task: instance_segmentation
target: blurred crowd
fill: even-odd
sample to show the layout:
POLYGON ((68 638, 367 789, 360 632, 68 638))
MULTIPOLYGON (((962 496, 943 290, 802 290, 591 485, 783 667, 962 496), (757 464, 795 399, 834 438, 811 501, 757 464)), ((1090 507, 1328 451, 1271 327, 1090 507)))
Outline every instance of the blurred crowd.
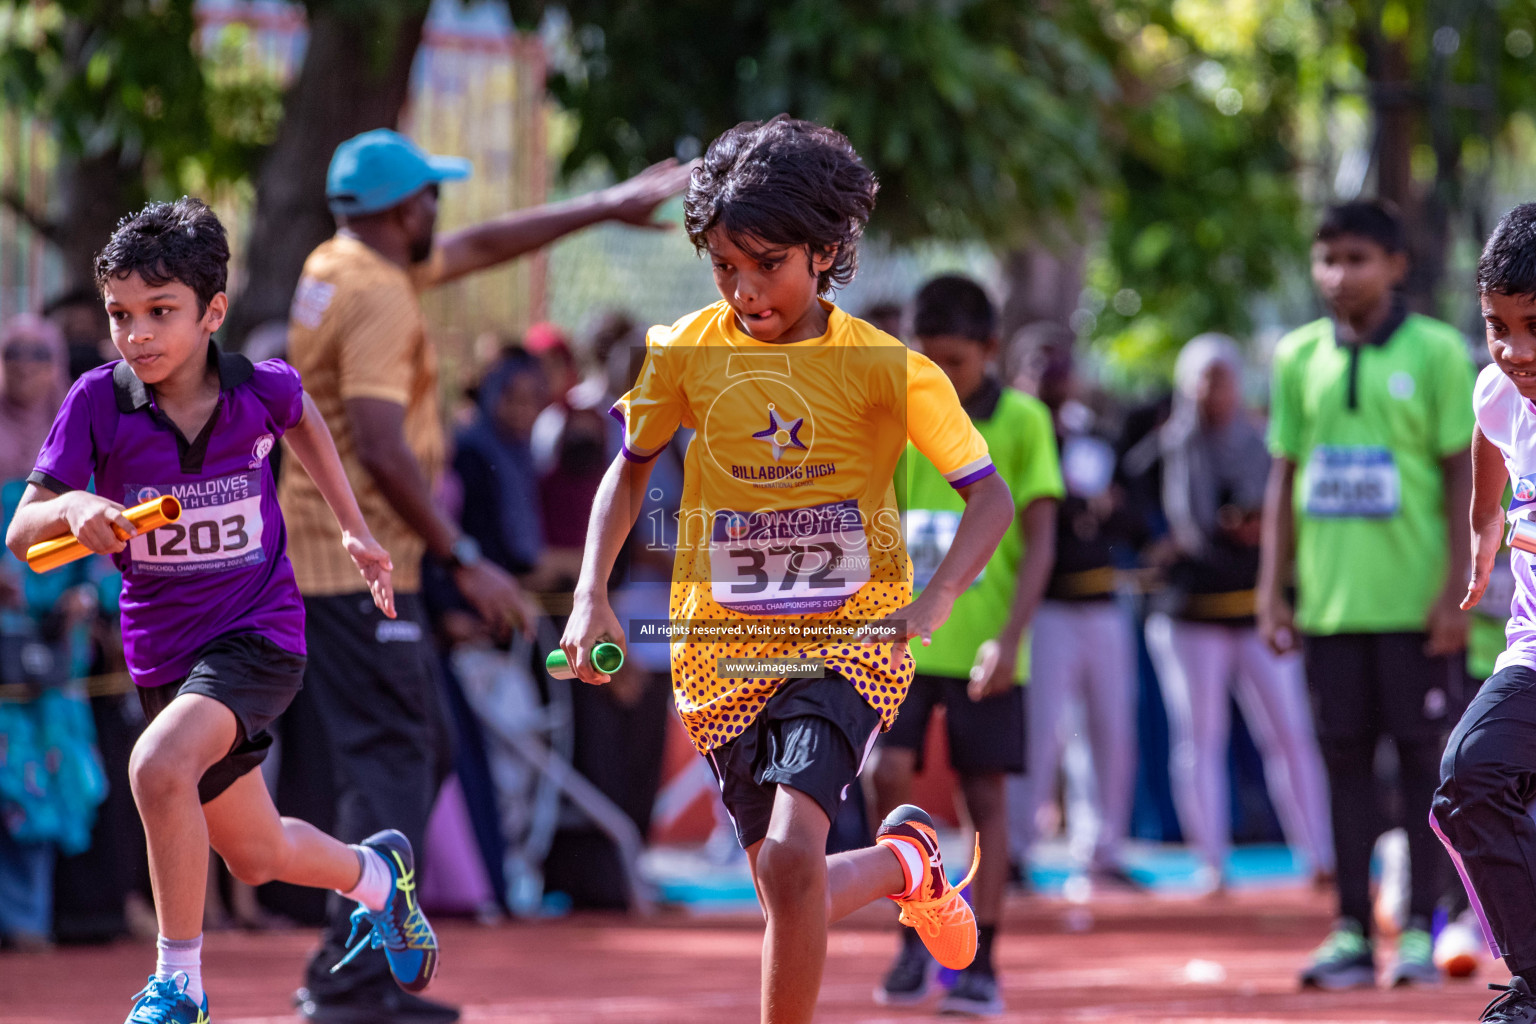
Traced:
MULTIPOLYGON (((1334 870, 1327 789, 1299 654, 1274 654, 1256 629, 1254 598, 1269 455, 1264 440, 1266 382, 1235 340, 1211 333, 1190 340, 1178 357, 1171 391, 1147 400, 1123 400, 1099 385, 1092 358, 1064 327, 1038 322, 1003 344, 990 372, 1049 409, 1064 486, 1055 514, 1053 567, 1033 627, 1028 690, 1028 772, 1009 783, 1010 851, 1017 881, 1027 884, 1031 850, 1059 835, 1088 884, 1135 887, 1121 848, 1127 838, 1188 843, 1199 856, 1201 889, 1221 892, 1233 843, 1285 841, 1322 885, 1334 870)), ((496 631, 470 607, 448 573, 427 560, 421 587, 440 650, 445 701, 455 732, 453 773, 465 819, 453 834, 488 882, 470 901, 485 915, 548 905, 547 892, 596 908, 627 902, 611 837, 569 813, 547 822, 538 894, 513 872, 515 848, 537 830, 536 773, 509 763, 499 737, 524 729, 550 699, 540 655, 554 646, 580 564, 589 508, 622 434, 607 410, 632 384, 643 358, 646 327, 615 311, 575 338, 552 324, 475 339, 467 379, 448 396, 454 450, 439 496, 483 553, 536 596, 546 615, 537 631, 496 631)), ((127 753, 142 722, 116 637, 117 577, 100 557, 40 577, 0 553, 0 891, 0 939, 19 949, 153 932, 142 839, 126 780, 127 753)), ((637 644, 609 687, 570 687, 555 747, 645 836, 660 785, 670 700, 666 645, 637 644)), ((0 327, 0 495, 7 521, 70 380, 112 354, 99 302, 84 293, 0 327)), ((610 590, 621 621, 666 618, 672 520, 681 496, 683 444, 666 448, 610 590)), ((322 921, 323 896, 274 884, 257 893, 215 872, 210 925, 322 921)), ((315 764, 282 755, 305 740, 285 733, 264 769, 281 808, 325 828, 334 812, 315 764)), ((1481 676, 1502 644, 1499 630, 1473 630, 1474 661, 1481 676)), ((861 312, 910 342, 899 303, 861 312)), ((282 329, 259 333, 253 359, 284 354, 282 329)))

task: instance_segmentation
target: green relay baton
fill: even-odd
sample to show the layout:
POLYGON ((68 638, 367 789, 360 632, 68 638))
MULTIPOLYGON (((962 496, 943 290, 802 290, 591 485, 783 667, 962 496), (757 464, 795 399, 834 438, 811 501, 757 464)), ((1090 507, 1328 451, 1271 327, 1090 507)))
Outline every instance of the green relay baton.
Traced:
MULTIPOLYGON (((593 648, 591 655, 591 663, 601 674, 610 675, 619 670, 624 662, 624 652, 618 645, 611 643, 600 643, 593 648)), ((553 679, 569 679, 577 677, 575 671, 569 664, 565 651, 556 649, 547 655, 545 662, 547 672, 553 679)))

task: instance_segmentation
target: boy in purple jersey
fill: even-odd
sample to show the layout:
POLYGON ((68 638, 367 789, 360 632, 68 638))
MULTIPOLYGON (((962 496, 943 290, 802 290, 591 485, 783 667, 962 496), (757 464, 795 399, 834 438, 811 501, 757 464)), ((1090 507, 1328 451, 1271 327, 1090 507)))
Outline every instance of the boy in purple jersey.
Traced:
POLYGON ((238 879, 253 885, 273 880, 336 890, 360 903, 352 922, 368 937, 351 950, 383 945, 397 982, 412 992, 425 987, 436 969, 436 938, 414 899, 414 856, 405 837, 390 829, 350 848, 301 820, 279 817, 257 768, 272 741, 266 730, 300 688, 305 659, 303 608, 289 561, 269 457, 280 436, 315 480, 343 529, 343 541, 381 611, 394 617, 390 558, 367 530, 325 424, 290 366, 276 360, 256 364, 220 351, 210 338, 227 314, 226 271, 229 251, 223 226, 201 200, 149 205, 121 222, 95 264, 120 361, 89 371, 71 389, 51 428, 5 541, 20 558, 33 543, 71 533, 92 551, 110 555, 124 576, 121 604, 125 655, 149 724, 133 750, 129 776, 145 829, 160 934, 158 965, 127 1019, 134 1024, 206 1024, 209 1010, 200 975, 201 928, 210 844, 238 879), (123 508, 163 493, 176 496, 184 507, 180 521, 139 535, 123 508))

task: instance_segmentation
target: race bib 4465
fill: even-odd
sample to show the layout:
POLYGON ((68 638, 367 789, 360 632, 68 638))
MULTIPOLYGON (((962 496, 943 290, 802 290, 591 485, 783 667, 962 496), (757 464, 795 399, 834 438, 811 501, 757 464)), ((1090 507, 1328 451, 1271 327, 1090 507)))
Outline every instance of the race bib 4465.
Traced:
MULTIPOLYGON (((904 516, 906 542, 913 569, 913 586, 916 591, 926 588, 945 557, 957 533, 961 515, 959 511, 910 508, 904 516)), ((974 588, 985 575, 985 567, 971 584, 974 588)))
POLYGON ((260 470, 183 484, 162 486, 148 485, 128 488, 124 503, 130 505, 162 495, 176 496, 183 506, 180 520, 133 538, 130 543, 131 571, 149 574, 168 575, 227 570, 263 562, 261 496, 262 474, 260 470))
POLYGON ((1307 515, 1318 518, 1388 518, 1397 514, 1400 498, 1399 475, 1392 452, 1384 447, 1365 446, 1345 447, 1320 446, 1314 450, 1307 466, 1304 496, 1307 515))

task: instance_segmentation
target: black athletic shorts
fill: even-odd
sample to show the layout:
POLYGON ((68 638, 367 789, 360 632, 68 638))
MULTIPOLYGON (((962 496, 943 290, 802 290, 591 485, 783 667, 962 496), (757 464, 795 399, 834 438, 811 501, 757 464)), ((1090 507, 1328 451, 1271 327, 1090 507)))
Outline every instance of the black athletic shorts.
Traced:
POLYGON ((766 837, 778 785, 787 785, 813 798, 832 821, 836 819, 840 803, 857 778, 881 725, 881 717, 846 679, 830 670, 822 679, 790 679, 771 696, 756 719, 738 736, 705 755, 720 785, 722 796, 744 850, 766 837))
POLYGON ((265 729, 286 709, 301 688, 306 658, 283 649, 260 634, 244 632, 222 635, 204 646, 197 654, 189 674, 182 681, 137 689, 146 719, 152 721, 180 694, 189 693, 210 697, 229 708, 237 720, 237 737, 229 753, 206 771, 198 785, 200 801, 207 804, 264 761, 273 739, 265 729))
POLYGON ((1304 664, 1319 742, 1359 740, 1381 735, 1405 739, 1430 739, 1449 734, 1465 705, 1468 691, 1464 654, 1430 657, 1424 654, 1425 632, 1341 634, 1303 637, 1304 664))
POLYGON ((891 728, 879 741, 881 746, 915 751, 917 770, 922 771, 929 721, 936 705, 944 704, 951 766, 961 774, 1013 773, 1025 772, 1026 731, 1024 687, 1014 685, 1009 692, 976 702, 967 693, 968 680, 919 673, 915 677, 891 728))

